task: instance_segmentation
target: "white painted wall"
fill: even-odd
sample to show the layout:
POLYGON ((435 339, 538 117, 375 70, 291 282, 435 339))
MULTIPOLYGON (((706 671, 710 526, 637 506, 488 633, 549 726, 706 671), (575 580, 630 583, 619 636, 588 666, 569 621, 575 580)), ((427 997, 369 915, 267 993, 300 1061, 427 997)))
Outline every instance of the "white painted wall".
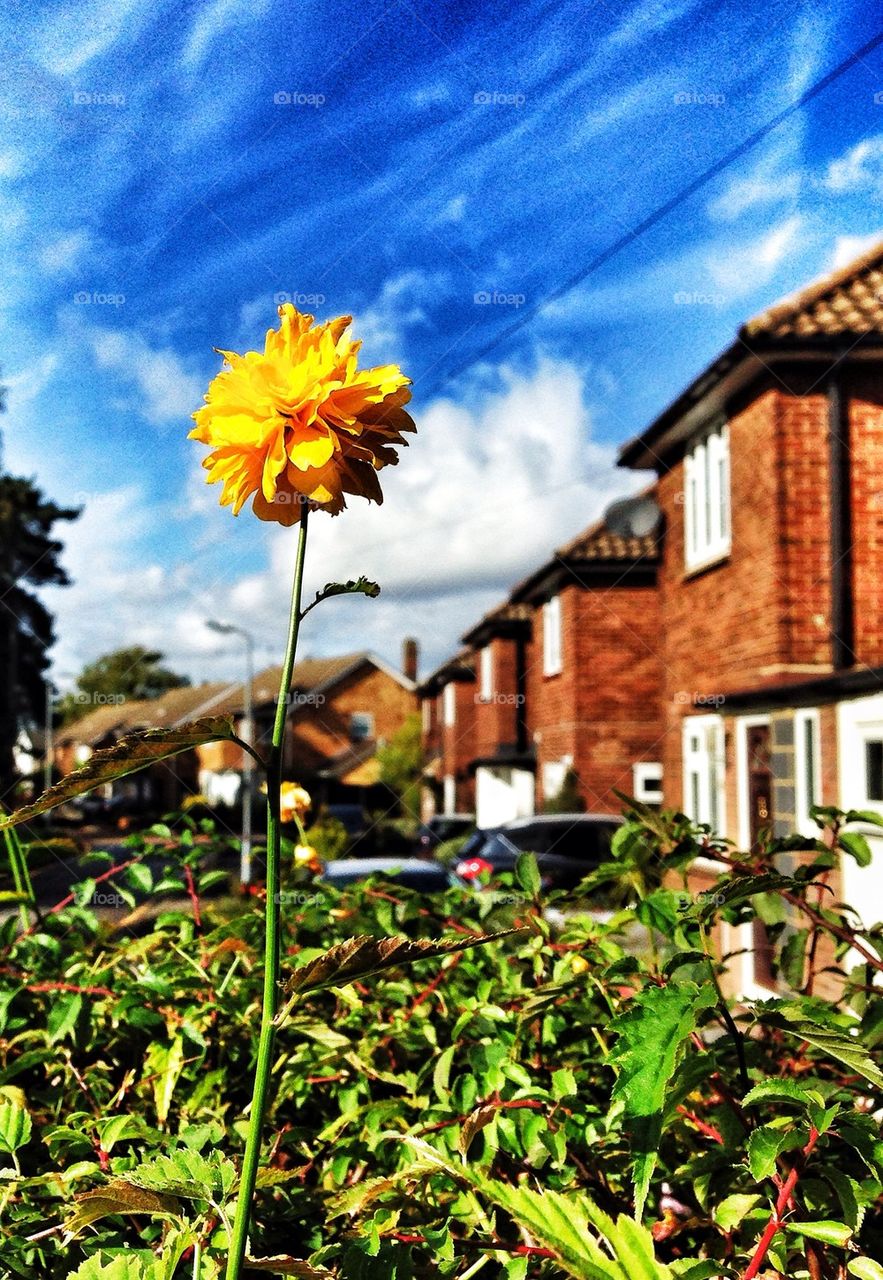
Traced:
POLYGON ((516 817, 529 816, 534 812, 534 777, 532 772, 505 767, 495 767, 481 766, 476 771, 476 823, 479 828, 495 827, 516 817))
MULTIPOLYGON (((883 802, 868 797, 865 745, 868 739, 883 739, 883 694, 839 703, 837 710, 840 808, 870 809, 883 813, 883 802)), ((844 900, 858 910, 866 927, 883 920, 883 830, 869 825, 853 828, 861 831, 868 839, 874 854, 873 862, 866 868, 859 868, 850 857, 844 857, 843 865, 844 900)))

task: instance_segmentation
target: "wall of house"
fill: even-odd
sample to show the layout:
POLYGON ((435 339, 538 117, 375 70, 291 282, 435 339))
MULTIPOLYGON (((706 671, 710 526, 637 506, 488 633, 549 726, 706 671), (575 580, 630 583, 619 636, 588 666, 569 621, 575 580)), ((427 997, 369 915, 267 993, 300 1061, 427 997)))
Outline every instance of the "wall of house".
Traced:
POLYGON ((418 707, 416 694, 406 689, 391 676, 367 663, 347 679, 339 682, 323 694, 306 695, 292 710, 286 746, 286 771, 290 776, 308 775, 351 746, 350 719, 355 712, 368 712, 374 716, 374 740, 389 740, 418 707))
POLYGON ((475 757, 482 758, 494 755, 500 747, 515 748, 518 738, 518 720, 522 713, 518 683, 518 647, 522 642, 510 637, 494 637, 488 643, 492 658, 492 680, 490 696, 485 700, 482 693, 480 672, 481 668, 480 650, 476 655, 476 682, 473 688, 475 703, 475 757))
POLYGON ((874 665, 883 664, 883 378, 878 367, 859 365, 850 369, 848 378, 850 439, 852 455, 852 529, 853 593, 855 605, 855 650, 859 662, 874 665))
POLYGON ((634 763, 660 760, 662 725, 660 702, 662 678, 658 592, 652 587, 615 586, 591 589, 566 585, 561 592, 562 670, 549 677, 543 673, 542 626, 537 618, 528 657, 527 689, 529 721, 537 754, 537 807, 553 796, 545 794, 544 777, 546 766, 569 760, 576 773, 586 810, 617 813, 622 807, 613 789, 631 792, 634 763))

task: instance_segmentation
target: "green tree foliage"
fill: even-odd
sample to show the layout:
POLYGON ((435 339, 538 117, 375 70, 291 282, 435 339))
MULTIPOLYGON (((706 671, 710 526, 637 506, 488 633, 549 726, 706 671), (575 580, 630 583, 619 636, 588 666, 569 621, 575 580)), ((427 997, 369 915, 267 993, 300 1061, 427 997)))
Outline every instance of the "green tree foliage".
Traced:
POLYGON ((178 674, 162 665, 164 654, 135 644, 107 654, 86 665, 77 679, 75 692, 67 695, 59 705, 64 722, 70 722, 88 712, 97 701, 107 698, 134 700, 158 698, 171 689, 190 685, 189 678, 178 674))
POLYGON ((398 799, 401 811, 405 816, 417 819, 420 809, 420 783, 423 760, 421 739, 422 735, 420 715, 416 714, 409 716, 387 744, 378 749, 377 756, 380 769, 380 779, 398 799))
POLYGON ((556 795, 545 800, 542 808, 544 813, 551 814, 573 813, 585 811, 585 803, 580 789, 578 775, 572 767, 566 771, 561 787, 556 795))
POLYGON ((49 665, 48 652, 55 639, 52 617, 36 592, 44 586, 68 585, 70 581, 60 561, 63 544, 51 535, 56 522, 74 520, 80 513, 78 509, 61 507, 45 497, 32 479, 0 473, 0 674, 0 787, 5 795, 14 778, 13 749, 22 721, 43 722, 45 703, 45 674, 49 665))

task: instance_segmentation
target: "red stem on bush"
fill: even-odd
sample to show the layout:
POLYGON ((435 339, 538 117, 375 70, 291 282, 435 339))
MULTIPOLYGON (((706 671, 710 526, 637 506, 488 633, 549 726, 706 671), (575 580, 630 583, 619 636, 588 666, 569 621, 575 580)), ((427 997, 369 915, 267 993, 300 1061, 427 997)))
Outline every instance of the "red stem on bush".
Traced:
POLYGON ((742 1276, 742 1280, 754 1280, 763 1264, 773 1239, 783 1223, 782 1216, 785 1212, 796 1186, 804 1163, 814 1148, 820 1135, 815 1127, 811 1127, 808 1141, 801 1151, 801 1157, 795 1164, 788 1176, 782 1184, 773 1213, 763 1232, 751 1261, 742 1276))
POLYGON ((202 929, 202 923, 199 897, 197 892, 191 867, 186 862, 184 865, 184 872, 187 891, 192 905, 194 922, 197 933, 201 933, 202 929))

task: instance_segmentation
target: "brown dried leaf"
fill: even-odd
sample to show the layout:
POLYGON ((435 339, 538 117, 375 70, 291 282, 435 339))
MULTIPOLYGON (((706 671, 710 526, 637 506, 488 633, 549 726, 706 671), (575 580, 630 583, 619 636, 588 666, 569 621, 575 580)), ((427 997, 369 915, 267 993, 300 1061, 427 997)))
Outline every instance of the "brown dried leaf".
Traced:
POLYGON ((418 961, 448 955, 491 942, 518 932, 510 929, 486 935, 477 935, 467 938, 448 939, 437 942, 429 939, 412 940, 404 936, 378 938, 370 935, 361 935, 344 941, 295 970, 286 983, 285 990, 291 995, 333 986, 341 986, 392 967, 414 963, 418 961))
POLYGON ((176 1198, 136 1187, 122 1179, 116 1179, 97 1189, 77 1196, 74 1210, 66 1225, 67 1234, 71 1239, 89 1225, 102 1218, 111 1215, 135 1213, 166 1217, 175 1216, 179 1211, 179 1204, 176 1198))
POLYGON ((110 747, 95 751, 84 767, 70 774, 44 792, 36 801, 0 818, 0 829, 26 822, 99 786, 143 769, 155 763, 207 742, 221 740, 236 740, 232 721, 228 717, 220 716, 194 721, 174 729, 161 728, 128 735, 110 747))
POLYGON ((491 1123, 500 1108, 494 1104, 484 1104, 473 1110, 466 1118, 461 1128, 458 1145, 462 1155, 466 1155, 472 1142, 481 1130, 491 1123))
POLYGON ((308 1263, 285 1255, 280 1255, 268 1258, 246 1258, 244 1264, 246 1270, 268 1272, 275 1274, 298 1277, 302 1280, 329 1280, 333 1273, 323 1268, 315 1268, 308 1263))

